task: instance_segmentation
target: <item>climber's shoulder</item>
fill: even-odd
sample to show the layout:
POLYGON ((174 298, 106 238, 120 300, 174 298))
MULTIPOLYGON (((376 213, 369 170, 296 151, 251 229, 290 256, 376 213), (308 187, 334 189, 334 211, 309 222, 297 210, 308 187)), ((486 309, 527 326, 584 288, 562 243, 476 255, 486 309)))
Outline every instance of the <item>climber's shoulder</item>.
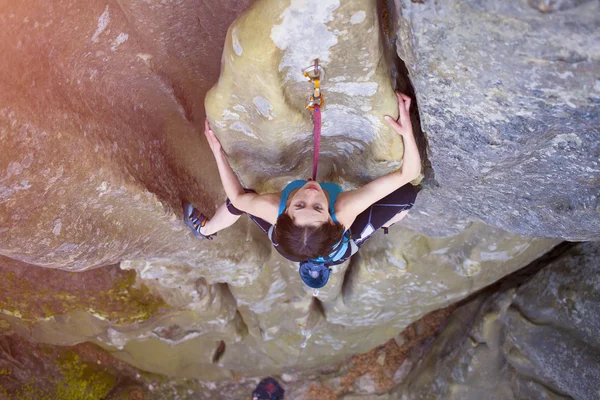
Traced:
POLYGON ((253 192, 249 193, 246 193, 240 196, 239 203, 236 207, 245 212, 260 218, 274 225, 276 223, 281 193, 271 193, 259 194, 253 192))
POLYGON ((337 199, 334 208, 338 221, 348 228, 347 221, 354 221, 358 215, 378 201, 401 187, 415 178, 408 175, 403 174, 402 169, 398 171, 382 176, 355 190, 347 191, 340 194, 337 199))
POLYGON ((351 201, 352 195, 348 196, 349 192, 341 192, 338 196, 335 202, 334 207, 335 214, 336 218, 343 226, 347 228, 351 226, 355 219, 357 215, 353 212, 352 207, 349 206, 349 201, 351 201))

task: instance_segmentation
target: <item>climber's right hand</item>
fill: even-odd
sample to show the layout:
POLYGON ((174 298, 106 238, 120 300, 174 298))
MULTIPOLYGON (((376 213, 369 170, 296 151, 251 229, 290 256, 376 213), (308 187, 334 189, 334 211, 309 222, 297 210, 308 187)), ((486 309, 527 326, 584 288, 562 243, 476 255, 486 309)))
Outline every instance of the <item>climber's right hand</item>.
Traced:
POLYGON ((205 129, 204 133, 207 139, 209 145, 214 155, 216 156, 221 153, 222 147, 220 141, 216 136, 210 127, 210 126, 209 122, 207 117, 205 120, 205 129))
POLYGON ((390 116, 386 115, 385 118, 388 123, 396 132, 402 136, 409 135, 413 135, 412 125, 409 113, 411 102, 411 98, 408 96, 399 92, 395 92, 398 98, 398 112, 399 116, 397 120, 396 120, 390 116))

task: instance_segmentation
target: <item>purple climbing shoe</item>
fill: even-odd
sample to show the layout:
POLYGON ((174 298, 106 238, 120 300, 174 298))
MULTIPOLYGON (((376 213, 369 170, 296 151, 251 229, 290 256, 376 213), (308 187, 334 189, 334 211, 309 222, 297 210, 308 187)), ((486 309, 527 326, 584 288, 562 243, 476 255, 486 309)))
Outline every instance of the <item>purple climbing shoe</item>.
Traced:
POLYGON ((260 381, 252 395, 252 400, 284 400, 284 390, 275 379, 269 377, 260 381))
POLYGON ((212 235, 203 235, 200 231, 201 227, 203 227, 209 219, 204 215, 200 213, 198 209, 194 208, 192 204, 185 202, 183 206, 184 221, 189 228, 193 231, 194 235, 200 238, 204 238, 212 240, 216 233, 212 235))

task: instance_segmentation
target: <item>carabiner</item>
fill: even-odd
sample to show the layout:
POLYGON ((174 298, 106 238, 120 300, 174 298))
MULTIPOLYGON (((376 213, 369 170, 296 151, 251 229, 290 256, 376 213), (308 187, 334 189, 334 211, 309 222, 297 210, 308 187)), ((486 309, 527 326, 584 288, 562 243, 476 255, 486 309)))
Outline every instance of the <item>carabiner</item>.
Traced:
POLYGON ((315 59, 313 65, 303 70, 303 74, 308 81, 313 83, 313 93, 308 102, 306 109, 310 110, 314 110, 315 105, 322 107, 324 104, 324 100, 320 90, 320 82, 324 77, 324 70, 319 64, 319 59, 315 59))
POLYGON ((316 72, 315 73, 315 68, 314 66, 308 67, 307 68, 303 70, 303 74, 307 80, 307 81, 312 82, 316 79, 324 79, 324 68, 317 64, 316 72))

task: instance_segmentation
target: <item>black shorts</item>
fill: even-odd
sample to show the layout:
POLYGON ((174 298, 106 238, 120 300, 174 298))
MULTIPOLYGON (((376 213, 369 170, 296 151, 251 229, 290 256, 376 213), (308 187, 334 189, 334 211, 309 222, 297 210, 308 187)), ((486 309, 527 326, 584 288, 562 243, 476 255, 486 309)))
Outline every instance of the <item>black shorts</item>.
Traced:
MULTIPOLYGON (((358 215, 350 228, 351 237, 358 247, 362 246, 374 233, 393 218, 400 212, 408 210, 412 208, 416 199, 417 191, 414 186, 408 183, 375 203, 358 215)), ((268 222, 255 216, 248 214, 249 218, 267 234, 272 225, 268 222)), ((244 212, 234 207, 228 198, 227 200, 227 207, 229 212, 235 215, 242 215, 244 212)), ((349 248, 347 255, 334 264, 341 264, 351 256, 349 248)), ((245 189, 246 192, 256 192, 250 189, 245 189)))
MULTIPOLYGON (((252 221, 258 226, 266 233, 268 233, 272 225, 268 222, 260 218, 250 214, 247 214, 252 221)), ((234 206, 227 197, 226 204, 227 208, 230 213, 234 215, 241 215, 246 213, 238 209, 234 206)), ((244 189, 246 193, 256 193, 253 189, 244 189)))
POLYGON ((375 203, 358 215, 350 228, 352 238, 359 247, 378 230, 400 212, 408 210, 412 208, 416 199, 417 194, 417 190, 412 184, 408 183, 375 203))

